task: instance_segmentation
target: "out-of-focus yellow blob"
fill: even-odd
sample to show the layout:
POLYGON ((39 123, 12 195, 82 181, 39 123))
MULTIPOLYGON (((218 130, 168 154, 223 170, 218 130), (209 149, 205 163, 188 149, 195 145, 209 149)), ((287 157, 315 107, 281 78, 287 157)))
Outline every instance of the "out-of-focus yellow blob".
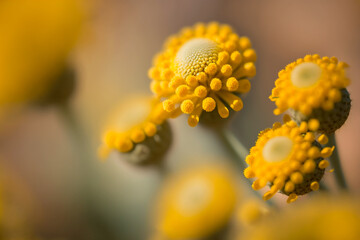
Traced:
POLYGON ((253 229, 242 234, 238 239, 257 240, 263 239, 272 240, 284 240, 293 239, 297 240, 304 239, 330 240, 345 239, 360 239, 360 207, 358 199, 352 199, 349 197, 343 197, 324 196, 320 198, 313 198, 304 205, 298 205, 293 208, 274 216, 259 224, 253 229))
POLYGON ((20 105, 35 101, 45 96, 60 73, 64 69, 68 57, 78 38, 83 24, 84 14, 84 9, 80 0, 1 0, 0 5, 0 64, 1 68, 0 73, 0 107, 5 107, 15 105, 20 105))
POLYGON ((233 212, 236 201, 236 187, 234 181, 230 172, 225 168, 217 166, 208 166, 204 167, 197 167, 180 174, 166 183, 158 202, 158 213, 156 221, 157 229, 166 239, 201 239, 207 237, 221 229, 229 220, 233 212))

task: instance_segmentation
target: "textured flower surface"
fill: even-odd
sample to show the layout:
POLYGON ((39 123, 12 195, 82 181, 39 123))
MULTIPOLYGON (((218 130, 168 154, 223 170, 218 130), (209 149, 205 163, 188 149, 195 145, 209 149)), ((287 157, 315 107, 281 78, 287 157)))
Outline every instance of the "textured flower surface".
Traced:
POLYGON ((154 65, 149 71, 149 76, 152 80, 151 87, 152 91, 159 97, 164 99, 163 104, 164 109, 169 112, 175 117, 183 113, 189 114, 188 122, 190 126, 196 126, 203 111, 207 112, 211 112, 216 109, 221 118, 227 118, 229 115, 229 108, 235 111, 240 111, 243 107, 243 103, 239 95, 242 93, 246 93, 250 90, 251 85, 248 79, 256 74, 256 69, 254 63, 256 59, 256 53, 251 47, 250 40, 246 37, 240 37, 227 25, 220 25, 217 23, 211 23, 207 25, 200 23, 192 27, 184 28, 179 34, 169 37, 162 52, 155 57, 154 61, 154 65))
POLYGON ((157 231, 167 239, 201 239, 207 237, 219 231, 229 220, 235 207, 236 199, 236 188, 233 177, 229 170, 220 166, 208 165, 205 167, 195 167, 179 174, 168 181, 165 185, 158 200, 156 218, 157 231))
POLYGON ((171 135, 170 129, 166 121, 168 113, 163 110, 160 102, 156 99, 145 96, 140 96, 133 99, 129 99, 126 103, 122 103, 109 117, 109 122, 106 126, 103 143, 99 153, 101 158, 106 158, 111 150, 116 150, 122 153, 131 153, 134 155, 131 159, 135 162, 143 162, 149 159, 142 159, 151 157, 155 153, 162 153, 169 147, 171 135))
POLYGON ((296 206, 270 218, 260 224, 256 225, 256 229, 252 229, 242 234, 238 239, 259 240, 284 240, 293 239, 297 240, 304 239, 329 240, 346 239, 351 240, 360 239, 360 209, 359 200, 342 195, 342 198, 331 196, 325 196, 314 198, 302 205, 301 204, 296 206))
POLYGON ((258 190, 264 187, 269 183, 271 187, 263 196, 264 200, 268 200, 280 190, 288 196, 288 203, 295 201, 298 195, 302 195, 319 188, 319 182, 323 176, 324 170, 330 163, 325 159, 331 155, 334 148, 327 147, 323 148, 320 143, 325 144, 328 140, 326 136, 321 134, 318 138, 316 142, 314 132, 308 132, 308 124, 304 121, 299 127, 294 121, 290 120, 288 115, 285 115, 286 122, 282 125, 278 122, 273 125, 273 127, 260 132, 258 139, 255 146, 251 148, 250 153, 245 160, 250 166, 243 171, 246 178, 258 178, 254 181, 252 186, 254 190, 258 190))
POLYGON ((349 94, 346 89, 350 82, 346 75, 345 69, 349 66, 343 62, 338 62, 337 58, 333 57, 332 58, 326 57, 321 58, 316 54, 314 55, 308 55, 303 58, 298 59, 294 62, 287 65, 285 69, 280 71, 270 98, 278 107, 274 110, 274 114, 278 115, 287 110, 292 110, 294 119, 300 122, 306 120, 313 121, 310 127, 313 131, 320 129, 320 131, 327 133, 332 133, 342 125, 347 119, 350 109, 350 101, 349 94))
POLYGON ((0 4, 0 64, 1 68, 0 75, 0 106, 3 107, 32 103, 47 96, 48 90, 52 90, 54 83, 65 67, 70 50, 73 48, 79 36, 83 24, 84 10, 79 0, 39 0, 35 1, 29 0, 2 0, 0 4))

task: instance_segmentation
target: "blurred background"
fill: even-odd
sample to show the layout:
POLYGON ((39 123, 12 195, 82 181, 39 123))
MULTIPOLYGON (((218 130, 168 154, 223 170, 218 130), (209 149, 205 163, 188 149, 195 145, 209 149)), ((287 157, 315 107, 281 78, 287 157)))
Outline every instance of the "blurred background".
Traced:
MULTIPOLYGON (((70 101, 72 109, 81 128, 86 147, 80 145, 59 108, 53 105, 40 107, 28 106, 1 112, 0 141, 0 172, 3 192, 0 197, 4 203, 2 215, 10 217, 8 228, 18 232, 34 232, 42 239, 146 239, 151 204, 162 181, 157 171, 152 168, 138 168, 121 161, 115 155, 105 162, 98 161, 97 153, 106 117, 119 102, 125 101, 134 94, 145 93, 150 94, 147 72, 151 65, 153 56, 161 50, 164 40, 186 26, 191 26, 197 22, 217 21, 231 25, 237 34, 250 37, 257 54, 257 75, 251 80, 252 88, 244 101, 244 109, 235 116, 230 127, 247 147, 254 146, 259 131, 269 127, 281 118, 273 115, 274 104, 268 99, 279 71, 287 64, 307 54, 317 53, 321 56, 334 56, 350 65, 348 75, 352 82, 348 89, 352 99, 352 108, 347 122, 336 134, 345 174, 352 192, 360 194, 360 182, 360 149, 357 145, 360 141, 360 84, 358 80, 360 71, 360 0, 343 0, 293 1, 279 0, 269 1, 203 0, 165 1, 157 0, 139 1, 103 0, 81 2, 82 22, 76 45, 72 45, 68 60, 76 75, 76 89, 70 101), (85 147, 88 153, 84 158, 80 153, 85 147)), ((173 128, 174 136, 173 144, 165 159, 167 167, 174 172, 195 162, 221 162, 229 156, 213 133, 200 126, 193 128, 189 127, 185 118, 180 117, 170 123, 173 128)), ((49 49, 58 46, 49 39, 44 45, 39 45, 35 52, 44 48, 49 49)), ((8 24, 17 19, 16 10, 10 20, 0 15, 0 20, 8 24)), ((0 14, 7 11, 5 4, 0 1, 0 14)), ((326 174, 325 181, 332 185, 332 174, 326 174)), ((6 35, 10 28, 0 27, 1 35, 6 35)), ((20 34, 16 45, 28 40, 20 34)), ((71 33, 65 32, 57 37, 59 41, 71 33)), ((9 68, 5 63, 0 69, 9 68)), ((283 203, 283 197, 276 198, 283 203)), ((69 13, 64 11, 62 17, 69 13)))

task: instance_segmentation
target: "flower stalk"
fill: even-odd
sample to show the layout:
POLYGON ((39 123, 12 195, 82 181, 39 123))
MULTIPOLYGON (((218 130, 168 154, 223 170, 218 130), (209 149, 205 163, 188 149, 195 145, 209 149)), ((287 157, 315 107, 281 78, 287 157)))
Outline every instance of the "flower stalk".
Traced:
MULTIPOLYGON (((238 166, 241 173, 243 173, 246 168, 245 160, 249 153, 249 150, 244 146, 242 142, 237 139, 231 131, 226 128, 219 128, 221 129, 216 129, 216 132, 219 136, 219 138, 224 145, 229 149, 233 156, 234 163, 238 166)), ((249 184, 251 189, 252 181, 249 179, 244 177, 244 175, 240 174, 245 181, 249 184)), ((275 206, 273 202, 274 201, 269 200, 265 202, 271 206, 275 206)), ((262 197, 260 193, 256 191, 255 190, 255 195, 261 199, 262 199, 262 197)))
POLYGON ((343 190, 347 190, 348 188, 345 177, 343 172, 339 155, 337 148, 335 134, 331 134, 329 137, 329 140, 328 145, 331 146, 335 146, 334 152, 333 153, 330 159, 332 167, 334 168, 334 171, 335 177, 339 187, 343 190))

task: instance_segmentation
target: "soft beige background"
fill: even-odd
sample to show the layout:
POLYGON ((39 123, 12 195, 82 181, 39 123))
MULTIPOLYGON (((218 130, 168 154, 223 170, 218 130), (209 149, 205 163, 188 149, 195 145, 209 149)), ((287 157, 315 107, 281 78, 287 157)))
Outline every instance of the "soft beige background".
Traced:
MULTIPOLYGON (((135 169, 117 160, 115 155, 105 163, 99 163, 95 158, 96 147, 100 141, 101 126, 107 115, 119 101, 124 101, 133 93, 150 93, 147 72, 153 57, 161 48, 165 38, 184 27, 200 21, 217 21, 229 24, 240 34, 249 36, 258 55, 257 75, 252 81, 252 89, 246 98, 244 108, 232 122, 231 129, 250 148, 255 142, 258 132, 281 118, 272 115, 274 104, 268 100, 278 71, 291 61, 310 53, 318 53, 323 56, 335 56, 351 65, 348 72, 352 82, 349 90, 353 101, 349 119, 337 133, 337 137, 345 173, 352 191, 360 193, 360 178, 358 172, 360 168, 360 131, 359 118, 360 84, 358 80, 360 75, 360 2, 353 0, 318 0, 290 1, 284 0, 262 1, 199 0, 171 1, 134 1, 104 0, 96 4, 83 38, 72 57, 79 74, 78 88, 73 103, 91 146, 88 161, 80 161, 77 145, 56 109, 31 109, 10 119, 0 136, 0 152, 5 166, 15 170, 19 177, 33 192, 40 209, 34 220, 39 231, 46 236, 84 237, 84 231, 95 239, 96 228, 104 232, 114 232, 125 239, 140 239, 146 222, 145 215, 151 205, 151 201, 160 179, 154 169, 135 169), (96 223, 88 223, 89 219, 97 219, 96 223)), ((194 129, 187 126, 185 119, 180 118, 172 122, 175 135, 174 143, 166 160, 172 170, 195 161, 205 161, 209 158, 222 160, 226 155, 214 135, 199 127, 194 129)), ((331 174, 327 174, 326 180, 331 182, 331 174)))

